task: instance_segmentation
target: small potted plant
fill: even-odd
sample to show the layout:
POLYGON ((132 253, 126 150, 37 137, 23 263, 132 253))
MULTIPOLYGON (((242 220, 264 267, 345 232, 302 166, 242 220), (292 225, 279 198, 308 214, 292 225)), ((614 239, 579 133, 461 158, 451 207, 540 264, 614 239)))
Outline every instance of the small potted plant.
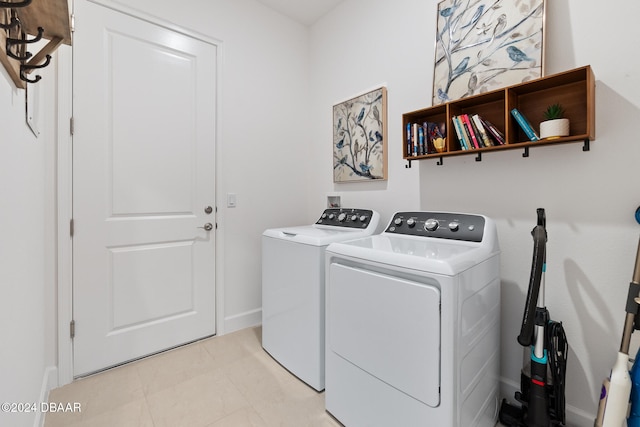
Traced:
POLYGON ((556 104, 549 105, 543 114, 545 121, 540 123, 540 138, 555 138, 563 136, 568 136, 570 133, 570 124, 569 119, 564 117, 565 110, 560 103, 554 103, 556 104))

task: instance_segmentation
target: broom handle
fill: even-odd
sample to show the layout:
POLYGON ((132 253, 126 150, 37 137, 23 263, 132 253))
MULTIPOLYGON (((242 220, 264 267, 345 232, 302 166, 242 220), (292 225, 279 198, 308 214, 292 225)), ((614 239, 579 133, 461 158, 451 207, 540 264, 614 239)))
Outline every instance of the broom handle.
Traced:
POLYGON ((628 355, 629 351, 631 336, 634 329, 634 322, 638 312, 638 305, 640 302, 640 294, 639 290, 640 286, 640 240, 639 242, 636 257, 636 259, 632 281, 629 286, 629 292, 627 300, 627 307, 622 339, 620 348, 620 352, 628 355))
MULTIPOLYGON (((638 248, 636 256, 636 260, 634 270, 632 282, 636 284, 640 284, 640 242, 639 240, 638 248)), ((635 301, 638 302, 640 301, 635 301)))

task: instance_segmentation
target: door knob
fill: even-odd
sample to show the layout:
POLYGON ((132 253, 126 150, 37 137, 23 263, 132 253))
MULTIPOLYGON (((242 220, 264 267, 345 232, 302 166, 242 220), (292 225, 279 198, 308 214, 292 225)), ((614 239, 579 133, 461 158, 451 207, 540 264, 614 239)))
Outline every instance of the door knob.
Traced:
POLYGON ((206 223, 203 227, 199 227, 197 228, 201 228, 207 231, 211 231, 213 228, 213 227, 212 223, 206 223))

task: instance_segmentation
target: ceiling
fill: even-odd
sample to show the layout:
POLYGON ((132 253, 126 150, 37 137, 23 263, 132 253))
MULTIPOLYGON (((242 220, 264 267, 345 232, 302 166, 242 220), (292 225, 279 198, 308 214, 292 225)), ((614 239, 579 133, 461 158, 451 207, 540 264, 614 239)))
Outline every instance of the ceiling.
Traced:
POLYGON ((321 17, 345 0, 256 0, 261 3, 293 19, 298 22, 308 26, 313 24, 321 17))

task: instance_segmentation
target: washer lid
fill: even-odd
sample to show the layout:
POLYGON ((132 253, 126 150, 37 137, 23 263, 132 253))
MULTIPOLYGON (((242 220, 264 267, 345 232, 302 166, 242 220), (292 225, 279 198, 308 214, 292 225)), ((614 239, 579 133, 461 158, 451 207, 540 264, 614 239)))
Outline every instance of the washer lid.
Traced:
POLYGON ((375 231, 375 227, 366 229, 328 228, 321 228, 311 225, 307 226, 291 227, 266 230, 263 234, 264 237, 274 238, 315 246, 325 246, 331 243, 361 238, 370 235, 375 231))
POLYGON ((351 208, 331 208, 325 210, 316 223, 311 225, 269 229, 263 232, 263 237, 269 237, 315 246, 326 246, 331 243, 362 238, 371 235, 376 232, 379 224, 380 216, 376 211, 351 208))
POLYGON ((329 254, 342 255, 369 261, 426 272, 430 272, 445 275, 455 275, 474 266, 499 252, 481 243, 416 237, 410 236, 396 236, 385 233, 355 240, 331 244, 326 250, 329 254))

